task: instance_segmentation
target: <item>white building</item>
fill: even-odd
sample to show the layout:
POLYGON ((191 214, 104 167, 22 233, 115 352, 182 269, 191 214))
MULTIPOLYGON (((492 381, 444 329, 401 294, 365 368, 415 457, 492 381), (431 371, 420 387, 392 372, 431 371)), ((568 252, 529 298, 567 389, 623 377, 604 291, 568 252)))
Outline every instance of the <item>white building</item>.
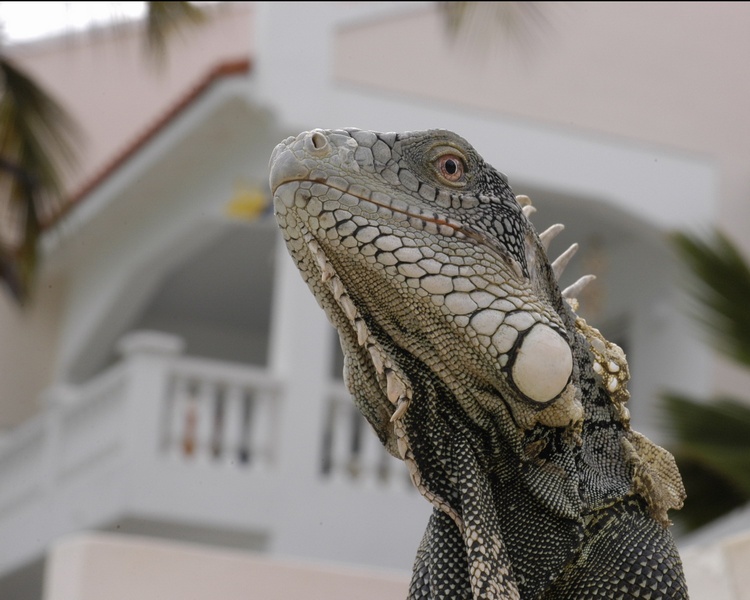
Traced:
MULTIPOLYGON (((632 367, 631 409, 637 429, 659 440, 655 401, 664 389, 700 396, 742 388, 747 380, 704 347, 683 311, 677 270, 664 239, 669 231, 720 224, 749 252, 750 194, 748 120, 750 85, 741 59, 750 52, 750 8, 741 4, 543 4, 548 23, 536 45, 522 50, 511 44, 479 51, 450 44, 438 12, 431 3, 253 3, 219 8, 211 22, 172 44, 169 68, 157 77, 146 73, 132 28, 119 36, 93 35, 53 40, 13 50, 18 61, 51 87, 84 125, 89 136, 81 169, 70 176, 71 209, 45 239, 46 255, 35 304, 22 314, 3 296, 0 306, 0 390, 0 590, 0 598, 41 599, 41 575, 48 548, 85 548, 86 542, 64 542, 64 535, 89 530, 219 546, 237 550, 332 563, 399 569, 395 590, 402 590, 430 509, 408 483, 401 464, 387 456, 353 411, 341 382, 338 340, 286 254, 267 206, 267 161, 276 142, 303 129, 351 126, 384 131, 447 127, 466 137, 489 162, 507 174, 515 191, 533 197, 539 225, 566 223, 565 239, 583 246, 569 280, 586 271, 599 277, 581 312, 625 347, 632 367)), ((46 600, 68 599, 60 587, 45 590, 46 600)), ((52 567, 51 580, 63 581, 66 570, 52 567)), ((129 538, 108 537, 101 543, 130 544, 129 538)), ((150 552, 147 544, 128 552, 150 552)))

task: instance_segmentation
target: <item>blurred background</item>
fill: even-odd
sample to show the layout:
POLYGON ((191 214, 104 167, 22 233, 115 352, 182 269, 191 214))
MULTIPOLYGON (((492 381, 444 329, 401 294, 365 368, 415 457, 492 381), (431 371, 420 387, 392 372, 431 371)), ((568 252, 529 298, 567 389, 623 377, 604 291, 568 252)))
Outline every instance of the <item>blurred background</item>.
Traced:
POLYGON ((742 509, 750 498, 750 270, 750 118, 750 35, 750 5, 741 3, 417 2, 290 3, 54 3, 2 2, 0 6, 0 282, 0 599, 37 600, 145 598, 205 598, 343 597, 401 598, 431 506, 413 490, 402 464, 388 456, 354 408, 342 383, 339 341, 287 255, 274 222, 267 180, 268 159, 276 143, 305 129, 352 127, 391 132, 445 127, 462 135, 538 208, 532 220, 539 231, 559 221, 567 227, 552 246, 555 256, 576 241, 581 247, 562 284, 591 272, 598 277, 582 294, 579 313, 629 355, 632 426, 675 453, 689 492, 684 510, 672 515, 694 598, 746 598, 742 567, 750 558, 750 512, 742 509), (197 564, 212 574, 196 581, 197 564))

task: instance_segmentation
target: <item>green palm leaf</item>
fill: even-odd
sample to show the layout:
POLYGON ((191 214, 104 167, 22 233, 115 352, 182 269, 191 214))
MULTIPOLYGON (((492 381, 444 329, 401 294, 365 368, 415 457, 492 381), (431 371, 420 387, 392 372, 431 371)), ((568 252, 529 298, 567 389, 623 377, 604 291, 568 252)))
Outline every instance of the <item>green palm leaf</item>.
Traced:
POLYGON ((146 29, 146 47, 153 60, 159 65, 163 62, 166 52, 167 39, 173 34, 185 28, 202 23, 205 19, 205 13, 191 2, 171 2, 162 1, 158 2, 147 2, 146 29))
POLYGON ((664 397, 664 414, 666 427, 676 440, 671 449, 679 466, 687 492, 684 508, 675 515, 675 519, 690 529, 701 526, 733 509, 750 502, 750 407, 737 400, 724 398, 711 402, 701 402, 671 393, 664 397))
POLYGON ((17 301, 23 303, 28 299, 37 262, 37 243, 45 220, 50 219, 59 208, 63 193, 62 172, 64 168, 73 164, 77 130, 72 120, 61 106, 35 82, 4 57, 0 57, 0 74, 2 89, 0 96, 0 201, 8 223, 1 242, 3 263, 0 276, 17 301))
MULTIPOLYGON (((52 222, 60 210, 64 192, 62 172, 75 162, 75 151, 79 139, 77 127, 63 108, 43 88, 0 54, 0 213, 5 224, 0 230, 0 279, 16 301, 22 304, 28 301, 37 267, 39 239, 45 224, 52 222)), ((202 10, 188 2, 148 2, 146 25, 146 46, 156 62, 164 58, 167 38, 185 25, 201 22, 205 16, 202 10)))
MULTIPOLYGON (((750 405, 740 400, 724 398, 707 401, 698 401, 670 393, 663 398, 665 426, 675 441, 671 449, 680 468, 687 492, 684 508, 674 517, 689 529, 699 527, 750 501, 750 405)), ((702 324, 716 348, 741 365, 750 366, 750 311, 747 306, 750 295, 750 268, 729 238, 720 232, 716 231, 702 238, 693 234, 679 233, 673 236, 675 248, 688 266, 691 276, 688 286, 694 301, 690 312, 702 324)))
POLYGON ((704 238, 689 234, 679 233, 673 236, 675 247, 690 268, 693 276, 690 287, 698 304, 693 309, 696 319, 706 327, 715 346, 733 360, 750 368, 750 313, 748 309, 750 296, 750 269, 737 248, 725 235, 717 231, 704 238))

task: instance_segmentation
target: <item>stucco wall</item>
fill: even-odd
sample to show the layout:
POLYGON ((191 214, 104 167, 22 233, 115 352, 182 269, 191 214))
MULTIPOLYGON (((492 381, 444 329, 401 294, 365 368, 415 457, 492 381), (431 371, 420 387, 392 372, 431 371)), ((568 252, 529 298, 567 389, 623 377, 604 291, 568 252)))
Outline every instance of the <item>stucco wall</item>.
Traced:
POLYGON ((16 425, 35 413, 40 407, 42 392, 52 381, 57 338, 59 331, 60 307, 64 291, 61 280, 46 281, 44 288, 37 293, 28 306, 22 308, 14 304, 4 289, 0 295, 0 380, 0 430, 16 425))
POLYGON ((200 600, 219 598, 226 600, 273 600, 310 598, 375 600, 400 599, 407 594, 409 573, 356 569, 313 563, 279 560, 243 553, 217 550, 195 545, 164 543, 136 537, 97 535, 84 535, 66 540, 56 545, 47 566, 44 600, 154 600, 167 600, 189 598, 200 600))

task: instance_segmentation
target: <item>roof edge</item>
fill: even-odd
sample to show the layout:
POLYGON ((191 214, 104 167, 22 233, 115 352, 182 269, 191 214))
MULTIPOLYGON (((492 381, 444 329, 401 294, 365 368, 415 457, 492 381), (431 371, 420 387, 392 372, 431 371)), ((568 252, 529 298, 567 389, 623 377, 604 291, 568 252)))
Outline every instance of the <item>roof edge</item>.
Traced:
POLYGON ((156 136, 210 89, 216 83, 224 78, 249 74, 252 70, 252 61, 248 58, 240 58, 220 63, 208 72, 199 82, 160 117, 135 138, 118 154, 63 201, 61 209, 41 226, 43 231, 47 231, 55 226, 106 181, 156 136))

